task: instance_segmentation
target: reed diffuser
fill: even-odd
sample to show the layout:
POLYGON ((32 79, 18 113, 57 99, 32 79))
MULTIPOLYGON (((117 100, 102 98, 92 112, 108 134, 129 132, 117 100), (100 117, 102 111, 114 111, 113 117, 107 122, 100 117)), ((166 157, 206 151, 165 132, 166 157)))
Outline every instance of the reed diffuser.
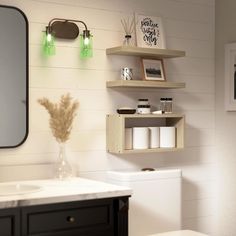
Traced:
POLYGON ((136 26, 134 16, 131 21, 128 17, 128 19, 121 19, 121 23, 123 27, 125 34, 125 38, 123 42, 123 45, 126 46, 134 46, 134 41, 132 37, 133 32, 134 34, 135 24, 136 26))

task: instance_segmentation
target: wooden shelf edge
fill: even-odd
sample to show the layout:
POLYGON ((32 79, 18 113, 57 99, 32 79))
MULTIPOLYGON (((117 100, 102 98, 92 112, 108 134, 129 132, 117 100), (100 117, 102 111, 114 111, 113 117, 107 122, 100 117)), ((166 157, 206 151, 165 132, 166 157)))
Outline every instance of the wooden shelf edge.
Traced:
POLYGON ((166 89, 172 89, 185 88, 185 83, 181 82, 160 81, 149 81, 143 80, 145 81, 139 80, 116 80, 112 81, 107 81, 106 83, 106 87, 109 88, 147 88, 166 89))
POLYGON ((161 114, 146 114, 148 115, 142 114, 120 114, 116 113, 118 114, 109 114, 106 116, 114 116, 124 118, 184 118, 185 116, 184 114, 178 113, 161 114))
POLYGON ((107 48, 106 50, 106 54, 109 55, 115 55, 134 56, 145 56, 161 58, 166 58, 183 57, 186 55, 185 51, 169 49, 162 49, 150 48, 146 48, 131 46, 116 46, 118 47, 107 48))
POLYGON ((141 153, 139 154, 146 153, 152 153, 167 152, 171 152, 180 151, 184 149, 185 148, 179 147, 177 148, 163 148, 147 149, 140 149, 124 150, 120 152, 111 152, 107 151, 110 153, 117 154, 137 154, 141 153))

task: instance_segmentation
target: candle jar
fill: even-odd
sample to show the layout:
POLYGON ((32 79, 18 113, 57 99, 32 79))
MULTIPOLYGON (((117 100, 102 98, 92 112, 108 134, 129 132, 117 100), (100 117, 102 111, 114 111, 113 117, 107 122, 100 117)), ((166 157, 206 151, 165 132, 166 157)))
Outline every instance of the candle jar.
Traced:
POLYGON ((139 114, 150 114, 151 112, 150 105, 138 105, 137 112, 139 114))
POLYGON ((150 105, 148 99, 140 99, 138 100, 137 113, 140 114, 150 114, 151 112, 150 105))

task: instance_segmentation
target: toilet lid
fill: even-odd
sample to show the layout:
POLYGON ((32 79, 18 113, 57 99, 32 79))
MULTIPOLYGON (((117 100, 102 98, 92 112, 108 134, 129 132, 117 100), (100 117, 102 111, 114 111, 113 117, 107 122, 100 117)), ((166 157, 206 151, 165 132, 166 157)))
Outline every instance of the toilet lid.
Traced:
POLYGON ((195 231, 187 230, 182 230, 180 231, 174 231, 162 233, 154 234, 148 236, 208 236, 208 235, 200 233, 195 231))

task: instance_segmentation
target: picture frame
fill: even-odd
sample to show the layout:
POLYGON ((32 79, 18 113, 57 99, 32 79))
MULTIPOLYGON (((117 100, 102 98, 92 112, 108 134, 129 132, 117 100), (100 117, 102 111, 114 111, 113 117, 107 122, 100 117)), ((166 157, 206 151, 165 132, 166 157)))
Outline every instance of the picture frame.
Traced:
POLYGON ((136 42, 138 47, 154 48, 165 49, 166 47, 164 31, 163 26, 162 19, 161 17, 153 16, 147 16, 140 14, 136 13, 135 15, 136 29, 136 42))
POLYGON ((230 43, 225 45, 225 110, 228 111, 236 111, 236 43, 230 43))
POLYGON ((141 60, 143 72, 143 80, 161 81, 165 81, 166 79, 165 77, 164 64, 162 59, 146 59, 142 58, 141 60))

